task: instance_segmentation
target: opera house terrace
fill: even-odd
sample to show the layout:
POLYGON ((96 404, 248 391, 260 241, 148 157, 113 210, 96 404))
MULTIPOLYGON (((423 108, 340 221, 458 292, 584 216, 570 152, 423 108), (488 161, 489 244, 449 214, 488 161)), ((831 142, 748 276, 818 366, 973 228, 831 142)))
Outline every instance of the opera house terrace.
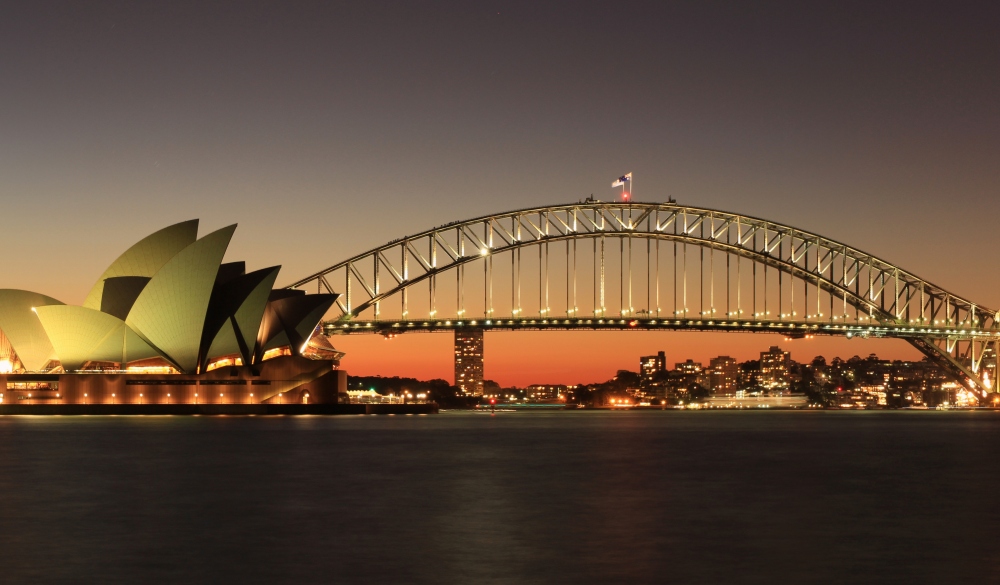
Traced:
POLYGON ((247 272, 245 262, 222 262, 236 226, 228 226, 198 238, 198 220, 191 220, 164 228, 138 242, 122 254, 98 278, 81 306, 71 306, 39 293, 9 289, 0 290, 0 410, 19 405, 241 405, 336 404, 341 395, 346 402, 346 373, 338 368, 342 355, 317 328, 337 294, 307 294, 301 290, 273 289, 280 266, 247 272))

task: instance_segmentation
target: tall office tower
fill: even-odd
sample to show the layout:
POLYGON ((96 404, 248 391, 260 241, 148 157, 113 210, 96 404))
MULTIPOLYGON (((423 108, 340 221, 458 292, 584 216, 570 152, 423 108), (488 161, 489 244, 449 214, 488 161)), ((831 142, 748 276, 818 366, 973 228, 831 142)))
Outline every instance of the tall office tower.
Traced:
POLYGON ((760 354, 760 368, 759 381, 761 385, 767 388, 774 388, 787 387, 789 383, 790 356, 789 352, 783 351, 778 346, 772 346, 769 350, 760 354))
POLYGON ((665 351, 660 351, 654 356, 646 356, 640 357, 640 374, 644 380, 651 381, 655 377, 656 373, 666 371, 665 351))
POLYGON ((730 394, 736 391, 738 385, 739 375, 739 366, 734 358, 727 356, 719 356, 710 360, 709 374, 711 390, 714 395, 721 395, 730 394))
POLYGON ((482 396, 484 392, 483 375, 483 329, 456 329, 455 334, 455 385, 464 393, 477 396, 482 396))

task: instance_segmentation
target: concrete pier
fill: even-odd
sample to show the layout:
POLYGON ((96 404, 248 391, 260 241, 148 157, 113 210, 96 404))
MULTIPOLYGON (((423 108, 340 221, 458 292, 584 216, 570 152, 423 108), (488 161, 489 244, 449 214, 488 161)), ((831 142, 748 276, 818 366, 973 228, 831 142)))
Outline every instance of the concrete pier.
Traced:
POLYGON ((77 415, 111 415, 118 416, 141 415, 209 415, 243 416, 248 415, 354 415, 377 414, 434 414, 438 412, 438 406, 433 403, 417 404, 215 404, 63 404, 41 405, 7 404, 0 405, 0 416, 11 415, 26 415, 35 416, 56 415, 60 416, 77 415))

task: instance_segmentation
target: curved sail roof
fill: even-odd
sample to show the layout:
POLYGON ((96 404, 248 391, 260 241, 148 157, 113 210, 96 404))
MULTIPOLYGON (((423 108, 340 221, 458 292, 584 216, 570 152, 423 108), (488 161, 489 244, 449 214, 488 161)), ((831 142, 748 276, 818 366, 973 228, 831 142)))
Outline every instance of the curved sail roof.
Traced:
MULTIPOLYGON (((221 327, 215 336, 210 347, 209 346, 207 356, 210 358, 232 355, 243 355, 233 327, 230 321, 227 320, 221 327)), ((204 364, 207 365, 208 361, 207 357, 204 364)))
POLYGON ((194 372, 198 364, 198 354, 208 307, 220 265, 236 228, 235 224, 211 233, 189 245, 167 261, 153 277, 136 299, 125 321, 152 346, 160 350, 165 358, 174 363, 183 372, 194 372))
POLYGON ((257 336, 268 300, 280 267, 271 267, 262 269, 234 278, 224 285, 216 287, 211 301, 202 341, 203 351, 201 366, 205 366, 210 358, 237 353, 242 355, 245 363, 250 363, 257 336))
POLYGON ((116 362, 121 363, 160 356, 159 352, 152 348, 120 319, 103 312, 83 307, 64 305, 37 307, 38 318, 50 338, 56 354, 66 371, 79 370, 86 361, 116 362))
POLYGON ((261 274, 261 279, 246 298, 234 315, 237 326, 247 349, 253 350, 269 296, 279 271, 281 267, 273 267, 254 272, 247 276, 261 274))
MULTIPOLYGON (((305 351, 306 346, 323 317, 334 303, 336 299, 336 295, 323 295, 329 297, 324 299, 316 299, 314 308, 299 320, 294 326, 295 332, 298 338, 302 340, 301 346, 295 349, 296 353, 300 354, 305 351)), ((308 298, 321 295, 309 295, 308 298)))
POLYGON ((39 371, 49 359, 59 359, 67 371, 80 370, 89 362, 111 362, 124 364, 159 357, 171 362, 180 372, 193 373, 208 365, 210 359, 224 355, 242 355, 244 364, 258 363, 266 349, 288 344, 295 355, 302 352, 320 319, 339 295, 306 295, 304 291, 272 290, 280 267, 272 267, 246 273, 245 262, 221 263, 237 226, 232 224, 196 240, 198 220, 192 220, 162 229, 132 246, 113 263, 90 292, 84 306, 66 306, 56 299, 24 290, 0 290, 0 343, 4 343, 4 357, 14 351, 28 371, 39 371))
POLYGON ((12 289, 0 289, 0 327, 13 347, 25 369, 32 371, 41 369, 47 361, 54 358, 53 347, 42 325, 33 309, 53 305, 63 305, 60 301, 47 296, 29 291, 12 289))
POLYGON ((281 296, 285 291, 273 291, 272 296, 280 298, 273 298, 268 304, 268 310, 265 315, 258 340, 266 340, 260 347, 264 350, 272 349, 284 345, 290 345, 293 353, 300 354, 305 348, 316 327, 338 297, 336 294, 326 294, 281 296))
POLYGON ((166 227, 144 238, 132 246, 117 258, 105 271, 94 285, 83 303, 84 307, 100 310, 102 306, 102 299, 105 279, 127 276, 152 277, 173 257, 196 240, 199 220, 193 219, 166 227))
POLYGON ((124 276, 122 277, 113 277, 105 279, 101 301, 100 311, 115 316, 124 321, 138 296, 149 281, 150 277, 134 276, 124 276))

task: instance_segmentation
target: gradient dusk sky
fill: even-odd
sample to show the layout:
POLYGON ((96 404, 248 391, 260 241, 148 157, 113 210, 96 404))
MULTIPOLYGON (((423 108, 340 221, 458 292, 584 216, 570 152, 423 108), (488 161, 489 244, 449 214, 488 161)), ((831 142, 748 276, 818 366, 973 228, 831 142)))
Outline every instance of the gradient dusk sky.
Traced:
MULTIPOLYGON (((997 218, 1000 213, 1000 3, 965 3, 499 2, 20 2, 0 8, 0 245, 5 252, 0 287, 30 289, 77 305, 106 266, 131 243, 165 225, 199 216, 203 233, 237 221, 240 227, 226 258, 247 260, 249 269, 282 264, 281 285, 393 239, 454 220, 530 206, 574 202, 589 195, 611 200, 610 181, 624 172, 635 172, 635 200, 677 202, 755 215, 810 230, 874 253, 954 292, 990 307, 1000 307, 997 218)), ((775 336, 680 333, 520 333, 487 334, 486 376, 506 384, 604 381, 620 368, 637 369, 637 356, 665 349, 670 362, 726 354, 745 360, 778 342, 798 360, 859 354, 919 359, 905 342, 819 339, 784 342, 775 336)), ((450 334, 413 334, 386 341, 379 337, 335 338, 350 373, 453 378, 450 334)))

